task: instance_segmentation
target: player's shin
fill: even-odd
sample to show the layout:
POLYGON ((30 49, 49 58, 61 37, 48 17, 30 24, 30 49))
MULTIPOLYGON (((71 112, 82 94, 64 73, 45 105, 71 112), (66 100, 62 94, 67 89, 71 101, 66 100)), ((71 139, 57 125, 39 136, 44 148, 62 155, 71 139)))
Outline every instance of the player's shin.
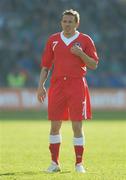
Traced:
POLYGON ((59 153, 61 141, 62 139, 60 134, 56 135, 50 135, 49 140, 50 143, 49 148, 51 155, 51 157, 52 161, 56 163, 57 165, 59 162, 59 153))

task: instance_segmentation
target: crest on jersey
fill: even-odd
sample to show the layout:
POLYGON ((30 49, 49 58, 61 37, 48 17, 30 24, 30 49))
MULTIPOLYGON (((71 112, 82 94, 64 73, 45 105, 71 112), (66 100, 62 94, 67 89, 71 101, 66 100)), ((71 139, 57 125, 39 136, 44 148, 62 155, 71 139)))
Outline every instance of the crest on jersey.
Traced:
POLYGON ((81 43, 79 42, 75 42, 73 45, 81 47, 81 43))

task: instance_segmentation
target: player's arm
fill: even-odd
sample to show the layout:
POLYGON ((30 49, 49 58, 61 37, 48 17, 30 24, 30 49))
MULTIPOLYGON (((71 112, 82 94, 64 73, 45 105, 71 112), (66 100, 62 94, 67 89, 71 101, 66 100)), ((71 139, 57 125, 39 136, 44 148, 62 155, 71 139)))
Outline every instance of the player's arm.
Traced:
POLYGON ((39 84, 38 88, 37 95, 39 102, 43 102, 46 96, 46 92, 45 83, 47 79, 50 68, 51 69, 53 62, 53 53, 52 46, 52 42, 51 38, 49 38, 44 49, 44 51, 42 55, 41 65, 42 69, 41 70, 39 84))
POLYGON ((45 83, 47 79, 49 71, 47 67, 42 67, 40 75, 40 78, 37 92, 37 97, 39 102, 43 102, 46 96, 46 92, 45 83))
POLYGON ((91 69, 96 69, 97 67, 97 60, 96 62, 94 58, 93 60, 93 58, 88 56, 82 49, 82 48, 76 45, 71 48, 71 53, 77 55, 79 58, 80 56, 80 58, 86 65, 88 67, 91 69))

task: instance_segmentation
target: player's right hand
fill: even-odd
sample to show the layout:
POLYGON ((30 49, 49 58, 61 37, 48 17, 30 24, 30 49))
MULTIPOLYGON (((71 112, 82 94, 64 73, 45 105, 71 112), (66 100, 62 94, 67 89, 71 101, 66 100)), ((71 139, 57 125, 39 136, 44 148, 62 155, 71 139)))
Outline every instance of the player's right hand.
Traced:
POLYGON ((46 90, 44 86, 42 87, 38 87, 37 94, 38 101, 41 103, 43 103, 46 96, 46 90))

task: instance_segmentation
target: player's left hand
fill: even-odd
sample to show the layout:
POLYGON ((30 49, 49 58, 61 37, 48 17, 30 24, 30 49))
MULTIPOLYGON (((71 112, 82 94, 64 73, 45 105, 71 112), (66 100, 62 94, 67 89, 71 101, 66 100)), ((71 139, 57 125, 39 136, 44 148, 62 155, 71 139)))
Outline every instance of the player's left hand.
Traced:
POLYGON ((80 56, 82 52, 83 52, 81 47, 76 45, 75 45, 73 46, 72 46, 70 50, 72 54, 77 55, 75 56, 80 56))

